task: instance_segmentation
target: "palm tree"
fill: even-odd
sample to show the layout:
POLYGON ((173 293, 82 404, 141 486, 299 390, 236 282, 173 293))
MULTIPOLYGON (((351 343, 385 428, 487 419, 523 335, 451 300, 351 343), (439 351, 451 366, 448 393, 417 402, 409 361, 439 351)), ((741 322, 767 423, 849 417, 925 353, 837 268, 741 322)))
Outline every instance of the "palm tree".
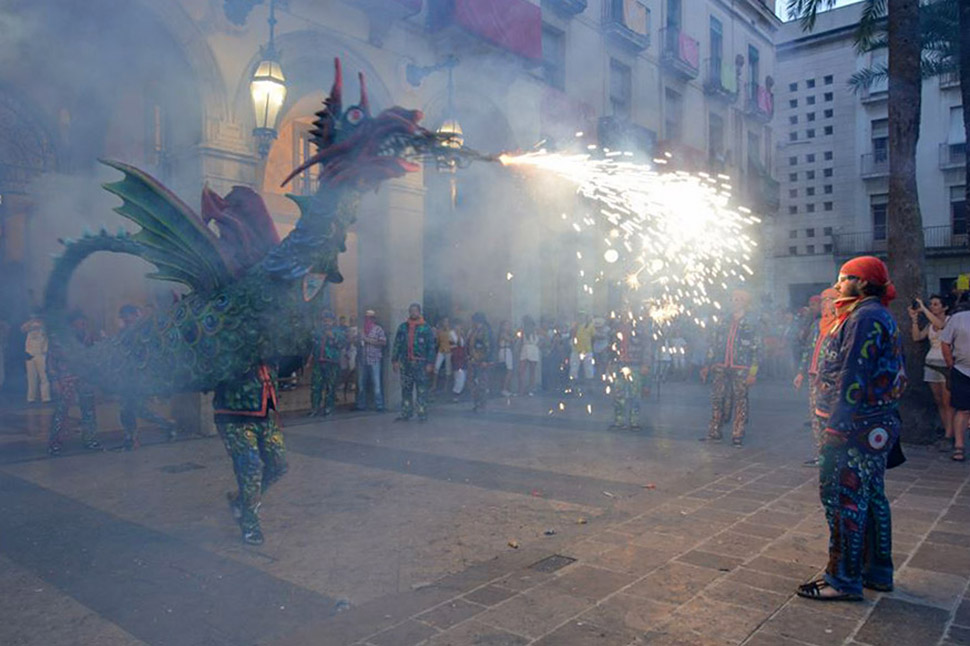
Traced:
MULTIPOLYGON (((893 311, 902 331, 908 329, 908 315, 906 311, 911 296, 924 292, 925 247, 916 178, 916 148, 920 131, 922 42, 920 28, 920 8, 918 0, 865 0, 856 41, 857 48, 865 49, 876 36, 882 16, 886 16, 886 43, 889 53, 888 73, 889 151, 890 170, 889 176, 888 247, 889 266, 900 297, 894 304, 893 311)), ((910 387, 900 411, 903 417, 903 431, 907 440, 929 441, 934 431, 933 416, 928 413, 933 405, 926 388, 910 387)), ((813 29, 818 10, 834 7, 835 0, 788 0, 789 15, 801 18, 805 31, 813 29)), ((910 375, 917 375, 922 366, 923 351, 908 335, 903 334, 906 362, 910 375)))

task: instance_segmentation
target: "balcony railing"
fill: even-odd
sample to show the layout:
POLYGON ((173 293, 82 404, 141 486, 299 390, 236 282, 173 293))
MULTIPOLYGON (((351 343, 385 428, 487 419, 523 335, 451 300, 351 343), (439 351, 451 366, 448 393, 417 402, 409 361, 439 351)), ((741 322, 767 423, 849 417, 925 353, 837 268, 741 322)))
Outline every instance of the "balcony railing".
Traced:
POLYGON ((870 153, 861 155, 861 168, 860 173, 862 178, 875 178, 888 176, 889 170, 889 160, 888 153, 870 153))
POLYGON ((650 11, 644 4, 625 2, 621 0, 607 0, 604 5, 603 27, 604 33, 616 43, 621 46, 634 51, 641 51, 650 46, 650 11))
POLYGON ((571 17, 579 14, 586 10, 588 4, 587 0, 543 0, 541 5, 547 6, 564 16, 571 17))
POLYGON ((706 72, 705 85, 705 92, 710 96, 722 99, 730 103, 736 101, 738 95, 739 75, 739 70, 733 62, 722 58, 707 58, 704 65, 706 72))
POLYGON ((698 76, 700 68, 699 51, 699 42, 678 28, 669 26, 661 30, 661 35, 663 44, 662 61, 666 69, 686 79, 692 79, 698 76))
POLYGON ((746 99, 745 108, 748 115, 764 122, 768 122, 772 119, 774 110, 774 99, 773 94, 767 87, 754 82, 749 82, 746 87, 746 99))
MULTIPOLYGON (((924 242, 927 253, 934 255, 951 255, 970 254, 970 247, 966 230, 957 230, 951 225, 923 227, 924 242)), ((887 248, 887 240, 886 231, 882 230, 877 237, 873 231, 838 233, 833 235, 834 252, 835 256, 843 257, 859 255, 885 253, 887 248)))
POLYGON ((941 89, 954 88, 958 88, 960 85, 960 75, 958 71, 944 73, 939 75, 939 83, 941 89))
POLYGON ((965 143, 956 144, 944 143, 939 147, 940 155, 940 169, 943 170, 964 167, 967 162, 967 147, 965 143))

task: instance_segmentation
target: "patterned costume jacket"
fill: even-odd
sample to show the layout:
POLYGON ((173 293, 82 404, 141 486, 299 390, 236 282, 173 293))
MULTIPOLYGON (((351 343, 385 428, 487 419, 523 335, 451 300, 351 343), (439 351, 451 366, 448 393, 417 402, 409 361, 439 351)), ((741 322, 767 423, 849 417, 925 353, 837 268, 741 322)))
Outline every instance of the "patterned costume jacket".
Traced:
POLYGON ((411 352, 408 351, 408 323, 404 322, 398 327, 393 348, 392 361, 405 365, 410 364, 425 364, 430 365, 434 361, 436 353, 434 335, 430 326, 426 323, 416 325, 411 352), (413 359, 408 358, 413 355, 413 359))
POLYGON ((827 427, 843 433, 849 433, 880 424, 898 425, 897 404, 906 386, 906 380, 899 332, 893 316, 872 297, 857 303, 842 325, 834 327, 824 345, 819 360, 819 392, 817 413, 827 420, 827 427))
POLYGON ((733 317, 723 321, 714 329, 710 347, 707 357, 707 366, 749 370, 757 373, 762 343, 762 336, 757 318, 750 313, 746 314, 736 321, 733 317))
POLYGON ((330 337, 324 337, 323 332, 319 333, 315 339, 315 356, 317 362, 324 363, 334 363, 339 364, 343 350, 347 344, 347 339, 346 328, 334 327, 330 329, 332 333, 330 337))

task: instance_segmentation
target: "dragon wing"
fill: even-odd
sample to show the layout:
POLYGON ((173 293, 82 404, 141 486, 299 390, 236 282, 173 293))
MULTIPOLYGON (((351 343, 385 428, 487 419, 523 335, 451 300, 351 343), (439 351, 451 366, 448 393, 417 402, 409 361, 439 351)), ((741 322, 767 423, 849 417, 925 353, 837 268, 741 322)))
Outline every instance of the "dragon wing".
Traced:
POLYGON ((140 226, 141 230, 129 237, 139 244, 139 256, 156 266, 158 271, 149 276, 156 279, 180 282, 199 292, 211 291, 227 284, 238 270, 237 263, 220 243, 216 234, 207 227, 202 219, 173 193, 148 174, 132 166, 117 161, 99 160, 104 164, 122 172, 124 176, 122 180, 102 185, 105 189, 121 198, 123 204, 113 210, 140 226))

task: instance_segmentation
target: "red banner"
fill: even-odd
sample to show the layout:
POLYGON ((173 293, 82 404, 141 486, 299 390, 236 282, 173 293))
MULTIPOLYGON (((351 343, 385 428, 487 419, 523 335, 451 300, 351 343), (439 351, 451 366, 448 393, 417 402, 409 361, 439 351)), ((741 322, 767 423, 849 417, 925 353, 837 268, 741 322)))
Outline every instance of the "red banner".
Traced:
POLYGON ((453 22, 474 34, 502 48, 529 59, 539 60, 542 56, 541 39, 542 20, 540 7, 525 0, 454 0, 453 22))

